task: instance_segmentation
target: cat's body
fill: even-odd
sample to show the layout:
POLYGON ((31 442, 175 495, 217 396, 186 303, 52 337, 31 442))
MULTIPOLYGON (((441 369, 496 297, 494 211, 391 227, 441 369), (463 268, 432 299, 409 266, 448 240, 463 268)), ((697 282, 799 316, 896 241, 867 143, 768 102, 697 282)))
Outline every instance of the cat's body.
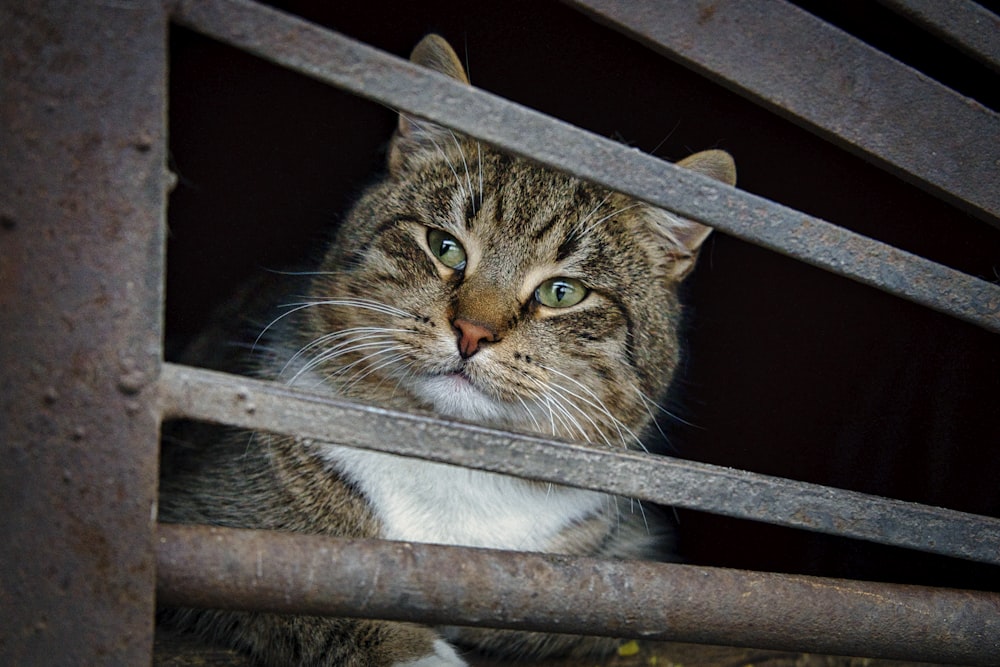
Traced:
MULTIPOLYGON (((669 383, 679 358, 677 284, 691 267, 707 229, 603 189, 508 156, 442 128, 403 118, 390 150, 388 176, 368 189, 347 217, 311 285, 308 300, 271 328, 263 375, 298 386, 392 408, 423 411, 506 429, 536 432, 610 448, 637 448, 669 383)), ((606 557, 662 557, 663 535, 629 500, 346 447, 257 433, 214 443, 162 482, 162 520, 606 557)), ((166 615, 173 622, 247 651, 267 664, 434 666, 465 664, 434 630, 410 624, 187 610, 166 615)), ((607 649, 607 641, 517 633, 448 629, 449 638, 521 655, 607 649)), ((443 40, 431 35, 416 48, 413 60, 465 81, 458 59, 443 40)), ((732 162, 725 154, 713 151, 689 158, 686 166, 732 181, 732 162)))

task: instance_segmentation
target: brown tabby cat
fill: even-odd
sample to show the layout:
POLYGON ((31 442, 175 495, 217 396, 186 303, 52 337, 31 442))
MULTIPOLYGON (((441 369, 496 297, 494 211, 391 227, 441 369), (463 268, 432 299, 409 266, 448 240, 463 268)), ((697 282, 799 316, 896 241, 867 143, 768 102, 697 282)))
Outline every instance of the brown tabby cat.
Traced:
MULTIPOLYGON (((618 194, 499 152, 430 123, 402 117, 389 151, 387 175, 364 193, 343 224, 312 283, 309 300, 270 328, 272 365, 262 374, 299 386, 388 407, 429 412, 506 429, 537 432, 609 448, 637 448, 679 362, 677 283, 689 272, 709 229, 618 194)), ((657 556, 663 535, 626 503, 596 492, 538 484, 504 476, 293 438, 260 434, 216 443, 162 484, 162 520, 607 557, 657 556)), ((435 629, 404 623, 247 613, 182 610, 166 613, 168 621, 247 652, 262 664, 422 667, 466 664, 435 629)), ((615 644, 607 640, 481 630, 443 629, 450 641, 517 656, 610 650, 615 644)), ((461 64, 446 41, 431 34, 416 47, 411 60, 467 83, 461 64)), ((722 151, 707 151, 680 164, 730 183, 736 179, 732 159, 722 151)))

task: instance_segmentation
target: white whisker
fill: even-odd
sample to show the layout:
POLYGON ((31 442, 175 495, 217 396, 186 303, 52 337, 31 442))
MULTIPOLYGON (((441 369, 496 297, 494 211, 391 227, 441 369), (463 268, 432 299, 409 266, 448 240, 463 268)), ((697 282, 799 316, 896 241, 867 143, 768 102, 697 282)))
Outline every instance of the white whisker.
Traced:
POLYGON ((338 349, 332 349, 324 352, 309 360, 292 378, 292 382, 304 373, 310 372, 320 365, 346 355, 366 350, 375 350, 341 368, 335 373, 330 375, 339 375, 359 364, 363 363, 374 354, 379 354, 387 350, 399 348, 393 340, 379 341, 366 340, 366 342, 351 344, 344 347, 338 346, 338 349))
POLYGON ((616 210, 602 217, 594 222, 582 232, 581 236, 585 236, 591 233, 593 229, 602 223, 624 212, 640 206, 639 202, 616 210))
MULTIPOLYGON (((421 124, 410 117, 406 117, 408 121, 424 132, 424 136, 435 148, 444 159, 447 165, 453 174, 460 190, 465 195, 466 189, 451 159, 440 145, 434 138, 432 132, 422 130, 421 124)), ((469 187, 468 196, 472 195, 470 182, 469 187)), ((463 155, 463 163, 464 161, 464 153, 463 155)), ((451 135, 454 139, 454 134, 451 135)))
POLYGON ((598 410, 607 417, 611 424, 616 430, 623 444, 627 448, 626 434, 641 448, 645 451, 646 449, 641 440, 631 429, 620 420, 614 416, 597 394, 592 390, 568 375, 550 367, 542 366, 543 369, 568 380, 581 389, 589 398, 580 395, 565 387, 558 385, 554 386, 598 410))
MULTIPOLYGON (((575 415, 580 417, 592 427, 594 434, 601 439, 610 450, 614 448, 604 429, 592 416, 579 405, 577 401, 582 401, 600 409, 601 408, 561 386, 550 381, 546 382, 531 376, 526 373, 522 373, 531 383, 539 387, 540 393, 534 394, 533 398, 537 402, 540 396, 549 412, 554 436, 558 436, 554 423, 557 416, 560 424, 564 427, 566 436, 575 439, 574 432, 579 433, 582 442, 591 442, 591 437, 583 426, 581 421, 575 415), (575 400, 566 400, 567 396, 575 400)), ((627 444, 622 437, 622 443, 627 449, 627 444)), ((609 413, 602 411, 606 416, 611 417, 609 413)))
POLYGON ((641 500, 637 499, 634 499, 635 504, 638 506, 640 515, 643 521, 645 529, 647 534, 650 534, 650 528, 645 511, 642 504, 641 500))
POLYGON ((550 393, 545 397, 557 410, 559 416, 559 420, 569 434, 574 430, 580 435, 581 439, 585 442, 589 440, 587 432, 581 425, 570 413, 569 408, 576 407, 572 403, 566 404, 557 396, 550 393))
POLYGON ((584 229, 584 225, 601 209, 611 196, 611 193, 608 193, 587 215, 581 218, 574 223, 571 235, 573 237, 578 237, 582 235, 582 230, 584 229))
MULTIPOLYGON (((304 363, 296 372, 290 381, 293 382, 301 375, 315 369, 318 365, 347 354, 377 346, 383 346, 395 344, 394 340, 390 337, 383 336, 381 340, 373 340, 374 336, 370 334, 363 336, 354 336, 351 330, 352 336, 330 347, 325 348, 315 354, 304 363)), ((310 348, 311 344, 302 349, 310 348)))
MULTIPOLYGON (((362 372, 358 372, 348 380, 343 389, 344 393, 349 393, 351 389, 366 378, 384 368, 395 364, 407 358, 406 353, 398 353, 393 356, 382 360, 378 363, 367 368, 362 372)), ((366 361, 388 352, 398 351, 398 348, 392 348, 372 354, 365 358, 366 361)))
POLYGON ((535 431, 540 432, 542 430, 540 425, 534 414, 527 404, 525 400, 518 395, 517 399, 521 405, 524 411, 527 416, 531 421, 535 431))
POLYGON ((354 298, 327 298, 319 297, 306 301, 284 304, 284 307, 290 307, 337 306, 358 308, 406 318, 415 318, 414 314, 396 307, 375 300, 352 297, 354 298))
POLYGON ((481 209, 484 197, 483 174, 483 165, 481 143, 477 141, 476 143, 477 151, 477 158, 479 182, 479 207, 481 209))
POLYGON ((453 131, 449 130, 449 133, 460 154, 463 164, 470 203, 472 208, 474 214, 477 210, 475 197, 468 165, 466 158, 464 149, 453 131))
MULTIPOLYGON (((694 428, 701 428, 696 425, 686 420, 675 413, 669 410, 649 397, 637 387, 633 385, 633 388, 645 405, 650 406, 661 412, 673 420, 694 428)), ((650 410, 648 406, 646 410, 650 410)))
POLYGON ((350 307, 365 309, 385 314, 408 318, 415 318, 413 314, 395 307, 373 300, 354 298, 340 298, 324 299, 320 298, 312 300, 284 304, 279 307, 290 309, 275 318, 265 326, 255 340, 251 350, 255 350, 268 331, 275 326, 278 322, 295 313, 308 308, 321 306, 350 307))
MULTIPOLYGON (((366 341, 379 337, 392 339, 389 334, 394 333, 405 332, 405 330, 395 329, 386 329, 375 327, 359 327, 332 332, 315 339, 301 348, 289 358, 280 372, 279 376, 284 374, 302 357, 315 348, 341 338, 346 338, 350 336, 362 337, 358 334, 363 334, 366 341)), ((352 338, 327 348, 313 359, 318 363, 325 359, 316 359, 321 355, 333 354, 350 345, 356 339, 352 338)), ((316 363, 311 363, 313 368, 316 363)))
MULTIPOLYGON (((558 405, 568 414, 568 410, 571 409, 585 419, 593 428, 596 435, 600 437, 609 448, 613 448, 610 440, 604 432, 604 429, 595 421, 593 417, 584 410, 572 400, 565 400, 563 394, 567 394, 571 397, 576 398, 580 398, 559 385, 548 381, 545 386, 548 391, 547 396, 550 400, 555 399, 558 405)), ((582 427, 578 421, 574 419, 574 424, 580 433, 584 442, 589 442, 591 438, 582 427)))

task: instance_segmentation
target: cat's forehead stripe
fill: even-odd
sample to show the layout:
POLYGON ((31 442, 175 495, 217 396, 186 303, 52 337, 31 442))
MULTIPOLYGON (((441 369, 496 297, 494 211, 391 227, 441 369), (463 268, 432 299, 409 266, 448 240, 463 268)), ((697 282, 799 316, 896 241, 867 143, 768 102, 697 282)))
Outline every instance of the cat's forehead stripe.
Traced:
POLYGON ((574 230, 570 230, 559 245, 557 249, 555 258, 558 263, 564 262, 570 257, 579 251, 580 243, 579 237, 574 230))

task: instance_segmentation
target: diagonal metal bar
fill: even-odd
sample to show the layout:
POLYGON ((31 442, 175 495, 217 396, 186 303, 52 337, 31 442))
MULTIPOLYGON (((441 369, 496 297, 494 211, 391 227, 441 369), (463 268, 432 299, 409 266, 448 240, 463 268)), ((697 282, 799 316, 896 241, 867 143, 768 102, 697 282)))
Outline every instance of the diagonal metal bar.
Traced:
POLYGON ((305 614, 383 618, 429 623, 487 626, 679 641, 966 664, 992 665, 1000 651, 1000 594, 937 589, 752 572, 663 563, 611 561, 418 544, 161 524, 158 543, 158 598, 161 604, 305 614))
POLYGON ((652 502, 876 542, 1000 565, 1000 519, 974 515, 668 457, 628 452, 614 452, 547 439, 330 399, 262 381, 166 363, 160 382, 164 414, 304 437, 589 489, 652 502))
POLYGON ((917 24, 996 71, 1000 73, 1000 16, 971 0, 878 0, 882 4, 917 24))
POLYGON ((998 227, 1000 224, 1000 115, 934 81, 795 6, 780 0, 753 3, 727 0, 712 3, 711 8, 684 0, 568 0, 569 4, 746 97, 998 227))
POLYGON ((174 21, 299 72, 373 100, 449 126, 511 152, 604 185, 754 243, 1000 333, 1000 287, 991 284, 742 191, 724 185, 495 96, 477 90, 297 18, 245 0, 205 0, 180 4, 173 14, 174 21))

